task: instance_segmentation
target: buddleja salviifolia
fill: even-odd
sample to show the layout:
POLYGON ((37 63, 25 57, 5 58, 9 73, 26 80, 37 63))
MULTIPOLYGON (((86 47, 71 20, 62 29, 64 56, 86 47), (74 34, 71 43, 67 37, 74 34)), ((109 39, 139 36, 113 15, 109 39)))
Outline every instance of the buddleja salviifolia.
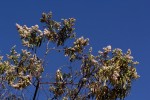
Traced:
POLYGON ((44 82, 46 84, 50 84, 49 90, 52 95, 51 99, 75 100, 85 100, 89 99, 104 100, 114 100, 118 98, 123 99, 128 95, 131 88, 132 81, 138 78, 139 76, 136 71, 135 65, 139 64, 133 60, 133 56, 132 58, 130 49, 127 50, 127 53, 123 53, 121 49, 118 48, 113 50, 110 45, 104 48, 103 47, 103 51, 99 51, 95 57, 92 53, 92 46, 87 53, 84 48, 89 44, 89 39, 85 39, 84 37, 77 38, 74 32, 74 28, 75 18, 63 19, 62 18, 62 22, 58 22, 52 19, 52 14, 51 12, 47 14, 43 12, 42 16, 41 21, 44 25, 44 31, 40 30, 38 25, 27 27, 26 25, 22 26, 18 24, 16 24, 20 37, 22 41, 22 45, 28 49, 23 50, 23 48, 21 53, 16 53, 15 46, 11 49, 10 54, 7 54, 7 60, 2 60, 3 56, 0 57, 0 64, 1 84, 5 89, 7 84, 12 87, 19 90, 26 89, 27 86, 34 85, 36 88, 33 99, 36 99, 36 94, 41 85, 45 84, 40 80, 41 76, 44 71, 43 61, 44 59, 37 57, 36 50, 41 47, 42 44, 47 43, 47 47, 45 53, 46 56, 50 51, 50 50, 54 50, 64 52, 64 56, 68 56, 70 62, 82 61, 78 68, 78 70, 68 73, 69 72, 64 72, 60 69, 56 70, 55 82, 44 82), (73 39, 74 41, 70 47, 67 46, 66 41, 69 39, 73 39), (49 43, 57 44, 55 47, 48 47, 49 43), (34 84, 35 81, 37 79, 37 85, 34 84))

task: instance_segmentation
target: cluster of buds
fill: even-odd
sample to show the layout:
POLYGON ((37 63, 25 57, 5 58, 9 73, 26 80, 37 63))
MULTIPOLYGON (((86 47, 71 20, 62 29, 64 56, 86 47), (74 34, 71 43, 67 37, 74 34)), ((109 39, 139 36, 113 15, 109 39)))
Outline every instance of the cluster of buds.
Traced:
POLYGON ((5 70, 5 74, 4 72, 5 76, 4 75, 5 79, 6 80, 7 80, 9 85, 16 89, 22 89, 30 85, 32 80, 32 76, 30 75, 26 75, 22 73, 23 74, 17 74, 16 69, 18 68, 15 66, 11 66, 9 62, 8 61, 4 61, 4 63, 3 63, 6 68, 4 68, 8 70, 5 70))
POLYGON ((11 55, 7 54, 6 53, 8 60, 14 61, 13 62, 16 66, 18 63, 18 59, 20 58, 20 54, 15 51, 15 49, 12 49, 10 54, 11 55))
POLYGON ((110 57, 106 57, 105 59, 103 58, 106 52, 107 53, 111 51, 111 46, 108 46, 102 49, 104 49, 104 52, 99 51, 100 56, 97 56, 97 58, 101 63, 102 67, 100 67, 98 72, 95 74, 96 78, 98 78, 99 79, 101 83, 105 83, 106 79, 109 83, 110 82, 110 84, 108 83, 106 83, 107 86, 107 84, 111 85, 113 89, 114 88, 118 85, 123 86, 122 89, 127 89, 131 84, 132 80, 137 79, 139 76, 136 71, 135 65, 139 63, 138 62, 134 62, 133 59, 133 57, 131 55, 131 50, 129 49, 128 48, 127 53, 124 54, 121 49, 117 48, 117 49, 112 50, 112 54, 111 56, 110 54, 111 58, 110 57))
POLYGON ((57 43, 57 46, 62 45, 63 45, 66 40, 66 39, 75 37, 75 36, 74 32, 73 34, 74 28, 73 28, 75 20, 74 18, 65 19, 61 19, 64 21, 62 23, 52 20, 52 12, 48 13, 49 14, 43 13, 42 15, 41 22, 46 24, 46 29, 44 30, 44 34, 47 39, 53 42, 57 43))
POLYGON ((61 71, 60 70, 59 68, 56 72, 56 82, 64 81, 63 80, 63 76, 61 71))
POLYGON ((63 24, 70 28, 73 26, 74 26, 74 22, 77 20, 73 18, 68 18, 70 19, 61 19, 63 20, 63 24))
POLYGON ((61 23, 59 22, 54 21, 54 27, 58 30, 60 30, 61 26, 61 23))
POLYGON ((130 74, 130 78, 136 79, 140 77, 137 73, 136 68, 130 67, 128 73, 129 76, 130 74))
POLYGON ((36 55, 34 55, 30 57, 28 63, 29 61, 29 65, 27 67, 28 71, 30 72, 32 76, 39 78, 44 70, 43 68, 42 61, 43 60, 39 59, 36 55))
POLYGON ((84 37, 81 37, 77 39, 76 40, 74 43, 73 49, 74 48, 76 52, 82 53, 82 52, 84 48, 84 46, 88 45, 89 41, 88 37, 87 39, 84 39, 84 37))
POLYGON ((74 43, 73 47, 66 48, 65 51, 65 56, 70 56, 70 59, 71 61, 77 58, 76 55, 77 57, 77 53, 80 54, 83 52, 85 46, 88 45, 89 39, 87 38, 88 39, 84 39, 84 37, 81 37, 77 39, 76 40, 74 43))
POLYGON ((104 51, 98 51, 99 56, 98 54, 98 56, 104 59, 109 58, 109 53, 111 52, 112 48, 109 44, 108 46, 103 48, 104 51))
POLYGON ((91 65, 95 65, 94 66, 98 65, 98 61, 93 58, 92 60, 91 58, 91 65))
POLYGON ((54 32, 54 29, 59 30, 61 26, 61 23, 55 21, 51 19, 52 17, 52 12, 47 13, 49 14, 43 13, 42 14, 42 18, 40 19, 42 23, 46 23, 48 28, 52 31, 54 32), (53 28, 53 29, 52 30, 52 28, 53 28))
POLYGON ((58 22, 55 21, 50 18, 52 18, 52 14, 51 12, 47 14, 45 13, 42 14, 41 22, 46 24, 46 29, 45 27, 44 31, 39 30, 39 26, 37 25, 29 27, 25 26, 27 25, 22 26, 18 24, 16 24, 17 29, 21 38, 23 46, 25 46, 29 48, 36 49, 35 47, 40 47, 42 43, 42 42, 46 40, 51 41, 57 44, 57 46, 63 45, 65 41, 69 38, 73 38, 75 37, 74 28, 73 28, 75 20, 74 18, 65 19, 64 18, 62 23, 58 22))
POLYGON ((49 31, 48 29, 44 29, 44 35, 49 41, 56 42, 58 37, 58 34, 55 32, 49 31))
POLYGON ((132 60, 133 58, 133 56, 131 56, 131 51, 132 50, 128 49, 126 55, 125 53, 125 58, 129 59, 127 60, 132 60))
MULTIPOLYGON (((16 52, 15 47, 15 45, 11 50, 9 56, 7 53, 7 56, 8 60, 2 62, 1 60, 0 69, 0 74, 3 74, 3 76, 10 86, 11 86, 17 89, 21 89, 26 87, 27 86, 31 84, 32 78, 33 77, 39 78, 41 75, 41 74, 43 71, 42 61, 34 54, 33 56, 29 51, 25 50, 22 49, 22 53, 20 54, 16 52)), ((2 61, 2 56, 1 59, 2 61)))
POLYGON ((46 22, 52 18, 52 12, 47 13, 49 14, 43 13, 42 14, 42 18, 39 20, 42 22, 46 22))
POLYGON ((108 46, 103 48, 104 52, 110 52, 111 50, 111 46, 109 44, 108 46))
POLYGON ((56 96, 60 96, 65 92, 63 88, 61 87, 61 83, 58 83, 57 86, 52 86, 54 85, 50 86, 49 91, 51 92, 56 96))
POLYGON ((114 71, 112 76, 112 80, 115 82, 117 82, 119 75, 120 77, 119 72, 115 71, 114 71))
POLYGON ((54 96, 59 96, 63 94, 64 92, 65 84, 63 79, 63 75, 60 69, 59 68, 56 72, 56 83, 54 83, 54 84, 50 86, 49 91, 54 93, 56 95, 54 96))
POLYGON ((57 41, 57 46, 62 45, 64 45, 64 42, 69 38, 74 38, 75 37, 74 28, 73 29, 75 19, 74 18, 71 18, 67 19, 63 19, 64 22, 61 24, 63 24, 61 29, 59 29, 58 33, 57 31, 58 36, 57 41))
POLYGON ((95 82, 91 82, 93 83, 90 83, 89 87, 91 92, 93 93, 91 94, 96 94, 100 92, 100 88, 99 90, 100 86, 99 88, 99 83, 95 82))
POLYGON ((25 46, 30 47, 28 48, 33 48, 35 46, 39 47, 41 44, 43 37, 43 33, 40 29, 39 31, 39 26, 37 25, 33 26, 32 25, 29 29, 26 25, 22 26, 18 24, 16 24, 17 29, 22 40, 22 44, 25 46))
POLYGON ((115 56, 119 57, 123 55, 122 50, 118 48, 114 49, 112 52, 113 56, 115 56))
POLYGON ((16 83, 10 82, 10 84, 13 88, 18 89, 22 89, 32 84, 31 82, 32 78, 32 76, 30 75, 25 75, 27 76, 22 76, 18 77, 21 79, 16 83))
POLYGON ((29 51, 22 49, 22 54, 20 55, 24 56, 24 59, 29 57, 30 55, 31 57, 31 53, 29 51))

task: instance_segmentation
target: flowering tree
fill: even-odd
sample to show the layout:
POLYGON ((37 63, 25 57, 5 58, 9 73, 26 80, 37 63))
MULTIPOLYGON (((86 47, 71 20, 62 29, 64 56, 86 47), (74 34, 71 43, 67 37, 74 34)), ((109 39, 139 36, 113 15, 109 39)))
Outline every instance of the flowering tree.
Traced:
POLYGON ((78 38, 74 32, 75 18, 63 19, 62 18, 62 22, 58 22, 52 19, 52 14, 51 12, 47 14, 43 12, 42 17, 40 20, 44 25, 44 30, 40 30, 38 25, 27 27, 26 25, 22 26, 16 23, 16 26, 22 42, 22 45, 27 49, 22 49, 20 54, 15 49, 15 45, 11 50, 9 55, 8 53, 6 59, 3 60, 3 56, 0 56, 0 99, 7 100, 21 100, 27 97, 16 95, 9 91, 10 88, 16 91, 21 91, 21 95, 28 87, 33 87, 32 91, 34 91, 32 95, 32 99, 36 100, 38 91, 43 91, 42 88, 43 85, 47 85, 47 92, 48 94, 47 99, 53 100, 57 99, 62 100, 86 100, 90 99, 103 100, 115 100, 119 98, 123 99, 129 94, 133 80, 137 79, 139 76, 136 71, 135 65, 139 63, 133 60, 130 49, 128 49, 126 53, 123 53, 121 49, 117 48, 113 50, 111 46, 104 47, 102 51, 98 51, 97 55, 92 55, 92 47, 89 47, 89 50, 87 49, 89 44, 89 38, 85 39, 83 36, 78 38), (73 63, 77 62, 77 66, 63 66, 69 69, 66 71, 62 71, 62 68, 57 69, 53 79, 55 80, 49 81, 43 79, 44 75, 44 70, 47 65, 45 63, 45 57, 53 50, 62 53, 67 56, 70 63, 73 63), (37 50, 40 49, 42 45, 46 45, 46 49, 44 53, 44 58, 41 58, 38 56, 37 50), (75 42, 70 46, 65 42, 70 40, 75 42), (53 44, 54 47, 50 47, 49 44, 53 44))

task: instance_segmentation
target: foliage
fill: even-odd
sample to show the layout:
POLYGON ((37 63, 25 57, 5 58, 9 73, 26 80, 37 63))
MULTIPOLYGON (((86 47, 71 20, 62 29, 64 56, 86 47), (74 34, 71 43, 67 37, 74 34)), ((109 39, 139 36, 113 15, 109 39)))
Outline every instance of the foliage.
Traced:
POLYGON ((22 49, 21 53, 19 53, 15 50, 15 46, 11 48, 10 54, 7 54, 6 60, 3 60, 3 56, 0 56, 0 71, 1 91, 0 91, 2 99, 12 98, 12 100, 17 100, 21 97, 17 97, 14 95, 6 96, 3 90, 8 88, 6 87, 11 87, 19 91, 23 90, 30 86, 35 86, 35 91, 33 96, 33 100, 35 100, 37 95, 38 90, 39 90, 41 85, 49 84, 49 94, 51 94, 51 97, 47 97, 51 100, 55 99, 70 100, 86 100, 90 99, 103 100, 115 100, 118 98, 123 99, 129 94, 133 80, 137 79, 139 76, 136 71, 135 66, 139 63, 133 60, 130 49, 127 50, 127 53, 123 53, 121 49, 117 48, 113 50, 110 45, 103 48, 103 51, 98 51, 98 53, 95 57, 92 53, 92 48, 91 46, 87 52, 86 46, 89 45, 89 38, 85 39, 84 37, 77 38, 75 32, 74 34, 74 30, 75 18, 63 19, 62 18, 62 22, 58 22, 52 19, 52 14, 51 12, 47 14, 43 12, 42 16, 41 21, 44 25, 44 31, 40 30, 38 25, 27 27, 26 25, 22 26, 16 23, 16 26, 22 41, 22 45, 28 49, 22 49), (55 79, 53 82, 49 81, 45 82, 41 81, 44 71, 45 66, 44 65, 44 59, 37 56, 37 51, 41 46, 46 44, 45 56, 47 56, 51 50, 54 50, 65 53, 63 55, 68 57, 70 63, 79 62, 78 65, 77 70, 73 70, 73 66, 69 66, 69 72, 63 72, 60 67, 56 72, 55 79), (74 41, 71 46, 67 46, 66 41, 71 39, 74 41), (49 43, 53 43, 56 47, 49 47, 49 43))

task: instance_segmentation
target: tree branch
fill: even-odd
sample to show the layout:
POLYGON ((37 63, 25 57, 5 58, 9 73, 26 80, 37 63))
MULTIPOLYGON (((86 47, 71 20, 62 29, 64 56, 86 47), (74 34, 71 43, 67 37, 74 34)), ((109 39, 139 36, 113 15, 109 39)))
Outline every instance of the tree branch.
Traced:
POLYGON ((34 94, 33 99, 34 100, 36 99, 36 97, 39 87, 40 83, 39 85, 40 81, 38 79, 36 87, 34 94))

